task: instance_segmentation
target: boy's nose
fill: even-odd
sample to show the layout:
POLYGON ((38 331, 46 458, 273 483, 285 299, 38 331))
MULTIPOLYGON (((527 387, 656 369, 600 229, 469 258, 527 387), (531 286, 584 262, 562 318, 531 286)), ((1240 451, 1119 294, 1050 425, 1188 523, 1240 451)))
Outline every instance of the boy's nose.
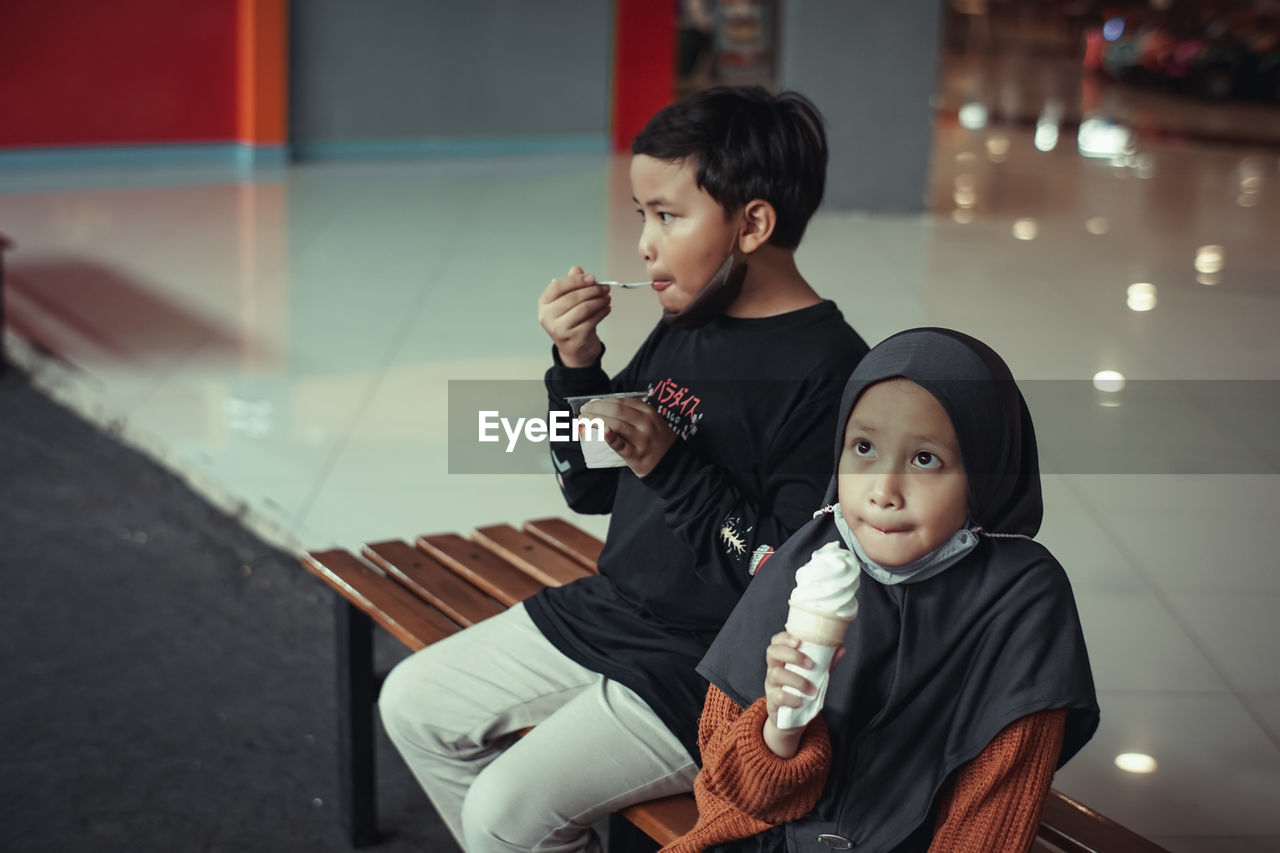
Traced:
POLYGON ((647 263, 653 261, 653 245, 650 236, 649 228, 647 224, 642 229, 638 244, 638 249, 641 259, 647 263))

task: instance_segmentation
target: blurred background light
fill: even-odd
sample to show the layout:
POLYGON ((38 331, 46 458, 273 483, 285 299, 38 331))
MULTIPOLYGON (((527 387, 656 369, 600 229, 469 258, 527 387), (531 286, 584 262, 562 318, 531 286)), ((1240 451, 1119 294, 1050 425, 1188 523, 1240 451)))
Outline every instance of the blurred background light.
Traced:
POLYGON ((1157 768, 1157 762, 1153 757, 1140 753, 1122 753, 1115 758, 1115 765, 1126 772, 1138 774, 1146 774, 1154 772, 1157 768))
POLYGON ((1059 129, 1057 124, 1041 120, 1037 125, 1034 140, 1034 144, 1037 150, 1044 152, 1052 151, 1056 147, 1059 137, 1059 129))
POLYGON ((970 102, 961 106, 958 111, 958 119, 960 124, 967 129, 976 130, 984 128, 987 123, 987 109, 984 104, 977 102, 970 102))
POLYGON ((1132 283, 1127 289, 1127 307, 1136 312, 1143 312, 1152 310, 1157 304, 1157 288, 1153 283, 1132 283))
POLYGON ((1010 145, 1010 139, 1006 136, 997 134, 990 137, 986 140, 985 145, 987 152, 988 160, 994 163, 999 163, 1004 161, 1007 157, 1010 145))
POLYGON ((1213 274, 1221 271, 1225 262, 1225 254, 1222 245, 1211 244, 1199 247, 1194 264, 1196 271, 1203 274, 1213 274))
POLYGON ((1078 150, 1082 156, 1094 158, 1115 158, 1125 153, 1131 146, 1132 136, 1129 129, 1109 119, 1101 118, 1091 118, 1080 122, 1077 138, 1078 150))
POLYGON ((1112 370, 1104 370, 1096 373, 1093 378, 1093 385, 1097 390, 1110 393, 1116 393, 1123 389, 1125 382, 1125 377, 1120 372, 1112 370))

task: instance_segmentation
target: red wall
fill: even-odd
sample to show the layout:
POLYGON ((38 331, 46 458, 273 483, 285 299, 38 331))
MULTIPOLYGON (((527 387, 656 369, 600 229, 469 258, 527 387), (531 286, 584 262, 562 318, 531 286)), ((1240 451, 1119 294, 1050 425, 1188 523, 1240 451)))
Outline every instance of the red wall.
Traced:
POLYGON ((237 134, 237 0, 27 0, 3 5, 3 47, 0 51, 0 147, 233 141, 237 134))
POLYGON ((674 89, 675 40, 675 11, 673 3, 651 0, 615 0, 614 15, 613 70, 611 129, 612 147, 617 151, 627 151, 633 139, 653 114, 671 102, 674 89))

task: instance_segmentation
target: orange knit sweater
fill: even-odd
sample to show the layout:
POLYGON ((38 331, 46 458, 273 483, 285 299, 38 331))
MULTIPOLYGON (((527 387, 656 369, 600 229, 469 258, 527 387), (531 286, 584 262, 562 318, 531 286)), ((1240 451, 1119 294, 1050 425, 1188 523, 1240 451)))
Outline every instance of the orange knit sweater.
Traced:
MULTIPOLYGON (((820 797, 831 761, 831 745, 821 715, 806 728, 796 755, 789 759, 778 758, 766 745, 762 734, 767 712, 763 697, 744 711, 714 685, 709 689, 698 731, 704 766, 695 781, 694 792, 700 813, 692 831, 663 849, 663 853, 699 853, 712 845, 757 834, 772 826, 801 818, 811 812, 820 797)), ((1060 750, 1066 714, 1063 709, 1023 716, 999 733, 977 757, 963 767, 941 803, 930 853, 977 853, 990 850, 1023 851, 1030 849, 1060 750)))

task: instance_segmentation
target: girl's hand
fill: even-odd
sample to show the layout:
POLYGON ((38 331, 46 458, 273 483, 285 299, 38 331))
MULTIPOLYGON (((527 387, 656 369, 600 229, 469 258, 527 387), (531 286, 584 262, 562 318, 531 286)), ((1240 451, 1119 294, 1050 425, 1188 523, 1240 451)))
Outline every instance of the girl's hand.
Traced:
POLYGON ((788 662, 809 671, 813 666, 812 660, 799 651, 800 641, 784 631, 773 636, 765 654, 767 666, 765 684, 766 709, 768 714, 762 734, 766 744, 774 754, 781 758, 792 758, 798 749, 804 728, 779 729, 777 725, 777 712, 781 706, 798 707, 804 702, 802 697, 782 688, 789 686, 801 691, 806 696, 812 695, 816 689, 807 678, 786 668, 788 662))
MULTIPOLYGON (((780 758, 791 758, 798 749, 804 728, 780 729, 777 725, 777 712, 780 707, 799 707, 804 701, 804 697, 812 696, 817 688, 806 677, 787 668, 788 663, 807 671, 813 668, 813 661, 799 650, 800 640, 784 631, 773 636, 766 652, 767 666, 765 684, 766 707, 768 715, 762 734, 767 746, 780 758), (788 686, 800 691, 803 697, 784 689, 788 686)), ((833 669, 843 655, 845 650, 842 646, 836 649, 831 665, 833 669)))
POLYGON ((786 685, 796 689, 808 697, 816 692, 815 686, 805 677, 787 668, 786 664, 793 664, 805 670, 813 669, 813 661, 799 650, 800 640, 784 631, 773 636, 766 652, 765 696, 769 718, 776 724, 777 712, 781 706, 798 707, 804 702, 802 697, 783 689, 786 685))

